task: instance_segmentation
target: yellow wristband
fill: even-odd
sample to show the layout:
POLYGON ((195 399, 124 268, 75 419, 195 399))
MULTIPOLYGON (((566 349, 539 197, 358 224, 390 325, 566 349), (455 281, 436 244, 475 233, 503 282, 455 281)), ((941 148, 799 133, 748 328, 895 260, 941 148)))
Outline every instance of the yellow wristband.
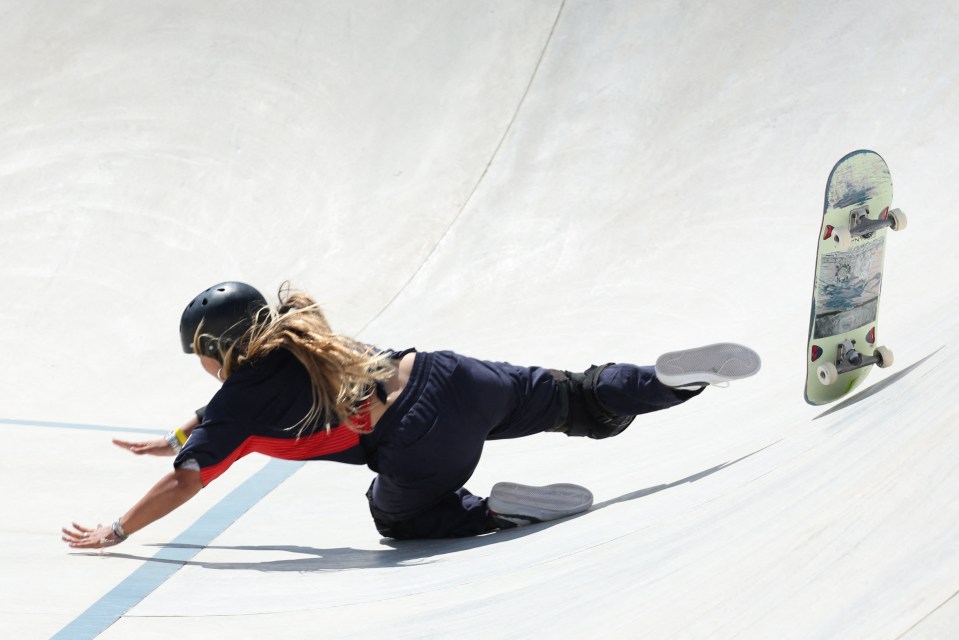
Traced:
POLYGON ((185 444, 188 438, 188 437, 181 428, 174 429, 174 433, 181 446, 185 444))

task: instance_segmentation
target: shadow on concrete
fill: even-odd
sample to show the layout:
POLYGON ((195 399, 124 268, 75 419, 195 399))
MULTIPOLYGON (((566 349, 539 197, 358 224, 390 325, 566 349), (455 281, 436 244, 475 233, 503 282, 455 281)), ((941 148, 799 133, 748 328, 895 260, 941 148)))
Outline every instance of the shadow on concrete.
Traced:
POLYGON ((560 526, 610 506, 638 499, 686 484, 697 482, 751 457, 781 442, 777 441, 735 460, 723 463, 678 480, 631 492, 596 504, 587 512, 559 520, 507 530, 501 530, 470 538, 403 541, 382 539, 385 550, 356 549, 347 547, 322 549, 295 545, 208 546, 177 543, 154 545, 162 549, 156 556, 150 557, 111 552, 103 553, 103 557, 120 558, 150 563, 173 564, 219 570, 240 570, 270 572, 331 572, 360 569, 420 566, 441 561, 440 557, 504 542, 534 534, 555 526, 560 526), (260 562, 205 562, 190 559, 199 551, 207 549, 255 552, 279 552, 297 554, 304 557, 260 562), (182 559, 176 557, 178 551, 186 553, 182 559))
POLYGON ((873 385, 813 418, 813 420, 817 420, 856 404, 880 392, 898 382, 918 368, 944 348, 943 346, 904 369, 873 385))

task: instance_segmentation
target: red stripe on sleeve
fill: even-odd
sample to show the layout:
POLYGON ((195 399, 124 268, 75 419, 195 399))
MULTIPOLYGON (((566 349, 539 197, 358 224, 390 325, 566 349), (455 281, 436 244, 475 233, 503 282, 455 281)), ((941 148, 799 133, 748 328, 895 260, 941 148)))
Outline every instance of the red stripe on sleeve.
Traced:
POLYGON ((345 426, 340 425, 328 431, 324 430, 301 438, 274 438, 262 436, 250 436, 226 458, 217 464, 200 469, 203 487, 221 475, 236 461, 252 452, 257 452, 271 457, 289 460, 308 460, 344 451, 359 444, 360 435, 345 426))
POLYGON ((344 426, 337 426, 328 431, 323 430, 305 437, 293 439, 284 439, 259 436, 253 436, 247 440, 252 442, 251 450, 273 457, 290 460, 306 460, 336 453, 343 451, 359 444, 359 434, 344 426))

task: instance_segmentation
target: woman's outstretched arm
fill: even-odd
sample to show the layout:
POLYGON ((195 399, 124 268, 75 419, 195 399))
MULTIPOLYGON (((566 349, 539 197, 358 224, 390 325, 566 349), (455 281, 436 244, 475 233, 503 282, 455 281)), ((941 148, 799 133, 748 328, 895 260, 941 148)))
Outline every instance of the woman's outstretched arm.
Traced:
POLYGON ((176 469, 166 475, 135 505, 114 523, 110 525, 101 525, 91 528, 83 526, 74 522, 70 528, 62 527, 62 538, 71 548, 102 548, 116 545, 127 537, 166 515, 185 503, 200 491, 202 485, 200 472, 188 469, 176 469))

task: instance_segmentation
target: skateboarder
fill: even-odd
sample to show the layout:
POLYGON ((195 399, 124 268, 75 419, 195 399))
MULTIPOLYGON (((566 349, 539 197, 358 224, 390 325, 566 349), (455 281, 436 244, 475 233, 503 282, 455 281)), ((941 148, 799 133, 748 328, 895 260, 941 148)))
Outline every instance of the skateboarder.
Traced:
POLYGON ((239 282, 226 282, 203 291, 184 309, 180 329, 183 350, 198 355, 204 369, 224 384, 193 420, 159 440, 135 443, 114 441, 136 454, 175 455, 174 468, 134 506, 111 525, 90 528, 75 524, 63 530, 63 539, 74 549, 112 546, 183 504, 241 457, 253 451, 280 458, 366 464, 377 474, 366 494, 374 522, 381 535, 398 539, 462 537, 563 517, 584 511, 592 505, 592 496, 586 488, 565 484, 535 487, 499 482, 487 498, 473 495, 463 487, 478 464, 485 441, 554 432, 600 439, 618 435, 640 414, 675 406, 701 393, 706 386, 754 375, 761 365, 757 353, 741 345, 723 344, 661 355, 655 367, 620 364, 593 366, 581 373, 484 361, 449 352, 390 351, 373 348, 331 331, 320 309, 309 295, 282 290, 275 316, 258 290, 239 282))

